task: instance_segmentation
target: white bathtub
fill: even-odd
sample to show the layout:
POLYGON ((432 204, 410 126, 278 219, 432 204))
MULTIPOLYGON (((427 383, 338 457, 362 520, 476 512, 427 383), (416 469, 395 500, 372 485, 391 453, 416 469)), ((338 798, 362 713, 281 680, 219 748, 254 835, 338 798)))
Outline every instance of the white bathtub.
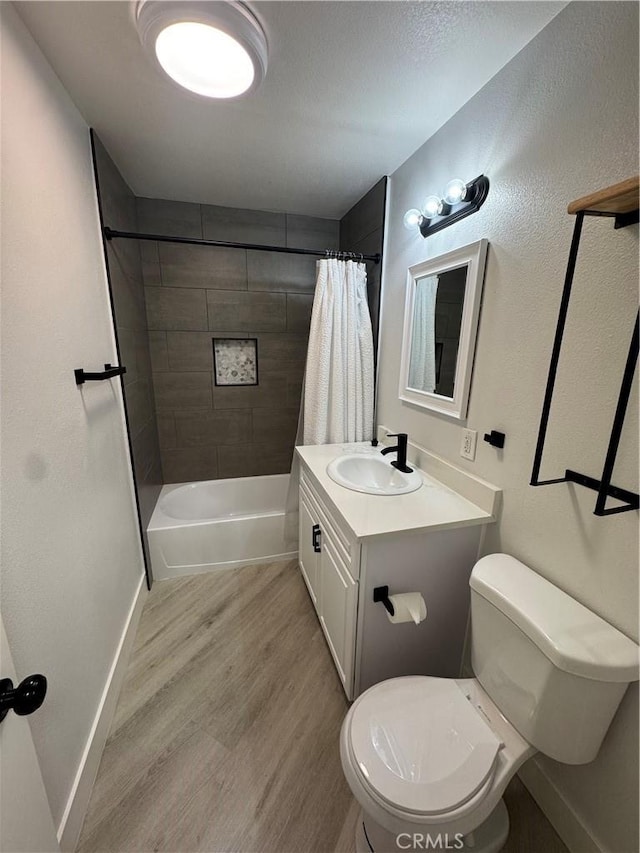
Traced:
POLYGON ((287 550, 284 533, 284 511, 289 479, 289 474, 165 485, 162 489, 148 527, 148 536, 153 576, 158 579, 194 574, 251 564, 296 557, 297 551, 287 550))

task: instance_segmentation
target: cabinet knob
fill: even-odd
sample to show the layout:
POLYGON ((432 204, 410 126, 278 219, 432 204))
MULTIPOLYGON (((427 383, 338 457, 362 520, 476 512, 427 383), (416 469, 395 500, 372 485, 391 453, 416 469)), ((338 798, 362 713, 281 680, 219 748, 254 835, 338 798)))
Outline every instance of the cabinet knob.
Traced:
POLYGON ((312 530, 312 543, 314 552, 321 552, 320 538, 321 534, 321 529, 319 524, 314 524, 312 530))

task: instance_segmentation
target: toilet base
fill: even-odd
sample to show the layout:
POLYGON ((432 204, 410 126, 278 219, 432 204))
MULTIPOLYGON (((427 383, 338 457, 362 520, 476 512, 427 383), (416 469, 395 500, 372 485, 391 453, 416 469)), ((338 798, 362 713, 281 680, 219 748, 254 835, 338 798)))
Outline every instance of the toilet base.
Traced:
POLYGON ((498 853, 506 843, 509 830, 509 820, 506 806, 502 798, 496 807, 486 820, 471 833, 466 835, 439 833, 436 825, 428 831, 427 827, 415 825, 407 826, 407 831, 396 836, 381 826, 361 810, 357 824, 355 837, 356 853, 397 853, 402 850, 413 851, 429 850, 434 851, 459 851, 471 853, 498 853))

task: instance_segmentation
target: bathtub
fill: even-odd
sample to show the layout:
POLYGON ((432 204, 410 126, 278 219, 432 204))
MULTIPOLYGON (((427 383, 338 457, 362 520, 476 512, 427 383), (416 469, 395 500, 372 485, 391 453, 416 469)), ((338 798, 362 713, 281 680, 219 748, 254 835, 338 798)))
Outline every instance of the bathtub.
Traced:
POLYGON ((285 504, 289 480, 288 474, 189 483, 163 486, 147 529, 153 576, 158 579, 201 573, 262 562, 295 558, 298 552, 287 549, 284 536, 285 504))

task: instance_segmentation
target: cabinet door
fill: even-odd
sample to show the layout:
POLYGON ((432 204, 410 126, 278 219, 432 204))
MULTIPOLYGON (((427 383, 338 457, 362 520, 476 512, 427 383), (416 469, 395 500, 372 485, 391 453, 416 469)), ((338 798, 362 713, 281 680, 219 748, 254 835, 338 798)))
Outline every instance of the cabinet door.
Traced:
POLYGON ((318 608, 318 567, 319 555, 316 549, 316 544, 319 540, 318 532, 319 528, 318 519, 314 518, 311 508, 301 492, 299 504, 299 559, 301 571, 314 605, 318 608))
POLYGON ((357 584, 352 578, 335 550, 329 537, 325 535, 323 540, 319 569, 321 577, 320 588, 320 620, 339 674, 342 681, 348 698, 352 698, 353 688, 353 666, 355 651, 356 612, 357 604, 357 584))

